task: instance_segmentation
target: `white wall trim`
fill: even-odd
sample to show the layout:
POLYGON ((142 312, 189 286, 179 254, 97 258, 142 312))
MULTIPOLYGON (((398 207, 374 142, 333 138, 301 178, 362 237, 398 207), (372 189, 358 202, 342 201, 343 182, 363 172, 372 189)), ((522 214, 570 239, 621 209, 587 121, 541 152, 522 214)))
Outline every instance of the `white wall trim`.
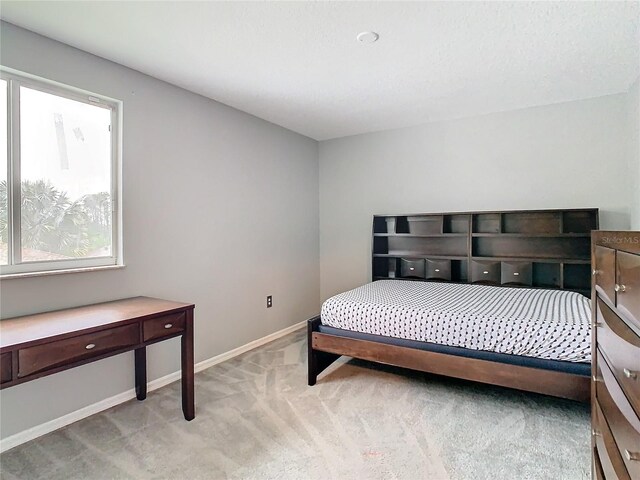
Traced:
MULTIPOLYGON (((135 398, 135 389, 132 389, 87 406, 55 419, 33 427, 8 437, 0 440, 0 453, 61 428, 75 422, 135 398)), ((195 364, 195 373, 199 372, 271 342, 304 327, 307 321, 303 321, 278 331, 234 349, 195 364)), ((146 390, 153 391, 180 379, 181 373, 177 371, 149 382, 146 390)))

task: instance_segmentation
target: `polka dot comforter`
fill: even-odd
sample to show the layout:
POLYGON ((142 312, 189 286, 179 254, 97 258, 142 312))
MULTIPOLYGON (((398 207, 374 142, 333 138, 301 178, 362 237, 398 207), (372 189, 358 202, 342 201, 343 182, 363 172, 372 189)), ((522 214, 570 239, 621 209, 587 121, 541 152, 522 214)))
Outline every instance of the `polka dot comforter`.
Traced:
POLYGON ((591 362, 590 315, 590 300, 578 293, 559 290, 512 288, 481 285, 395 280, 380 280, 340 294, 325 301, 321 311, 321 323, 336 328, 366 333, 415 340, 471 349, 573 362, 591 362))

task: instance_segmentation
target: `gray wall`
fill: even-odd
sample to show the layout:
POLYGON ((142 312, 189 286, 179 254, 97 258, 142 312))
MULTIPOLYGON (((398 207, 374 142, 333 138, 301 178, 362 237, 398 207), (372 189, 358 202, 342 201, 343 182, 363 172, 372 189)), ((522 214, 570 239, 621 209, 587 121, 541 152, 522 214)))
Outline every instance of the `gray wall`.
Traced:
MULTIPOLYGON (((1 282, 1 310, 2 318, 141 294, 196 303, 195 346, 196 361, 207 359, 308 318, 319 310, 318 155, 317 142, 239 111, 139 73, 2 22, 0 59, 3 65, 119 99, 124 100, 124 243, 126 268, 118 271, 71 274, 1 282), (274 295, 274 308, 265 309, 265 296, 274 295)), ((1 391, 1 436, 5 437, 133 388, 133 356, 126 354, 1 391)), ((179 370, 179 344, 177 339, 150 347, 148 357, 150 380, 179 370)))
POLYGON ((416 127, 354 136, 320 143, 320 225, 321 299, 370 281, 371 222, 373 213, 407 213, 501 209, 526 209, 596 207, 601 208, 601 228, 628 229, 630 224, 630 198, 627 95, 621 94, 587 100, 526 109, 416 127))
POLYGON ((638 78, 631 87, 628 94, 628 128, 630 144, 630 152, 629 156, 630 166, 631 192, 631 228, 640 232, 640 87, 640 78, 638 78))

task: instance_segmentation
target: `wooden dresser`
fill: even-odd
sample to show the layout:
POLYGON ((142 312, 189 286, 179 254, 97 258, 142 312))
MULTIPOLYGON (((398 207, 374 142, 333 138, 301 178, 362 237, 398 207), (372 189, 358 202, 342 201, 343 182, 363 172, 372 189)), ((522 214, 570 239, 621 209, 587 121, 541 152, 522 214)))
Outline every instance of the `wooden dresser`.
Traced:
POLYGON ((592 369, 592 475, 594 479, 640 479, 640 232, 610 231, 593 231, 592 236, 592 264, 593 268, 592 311, 593 320, 592 369))

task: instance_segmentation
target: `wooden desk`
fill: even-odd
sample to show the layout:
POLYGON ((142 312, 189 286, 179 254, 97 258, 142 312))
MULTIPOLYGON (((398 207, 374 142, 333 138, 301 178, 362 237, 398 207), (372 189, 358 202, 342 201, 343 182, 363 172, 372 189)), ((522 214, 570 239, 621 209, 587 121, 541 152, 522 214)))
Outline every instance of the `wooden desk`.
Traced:
POLYGON ((186 420, 192 420, 195 416, 194 380, 193 325, 194 305, 146 297, 136 297, 127 299, 15 318, 0 321, 0 388, 5 388, 131 350, 135 352, 135 389, 138 400, 145 400, 147 391, 146 346, 181 335, 182 401, 182 409, 186 420))

